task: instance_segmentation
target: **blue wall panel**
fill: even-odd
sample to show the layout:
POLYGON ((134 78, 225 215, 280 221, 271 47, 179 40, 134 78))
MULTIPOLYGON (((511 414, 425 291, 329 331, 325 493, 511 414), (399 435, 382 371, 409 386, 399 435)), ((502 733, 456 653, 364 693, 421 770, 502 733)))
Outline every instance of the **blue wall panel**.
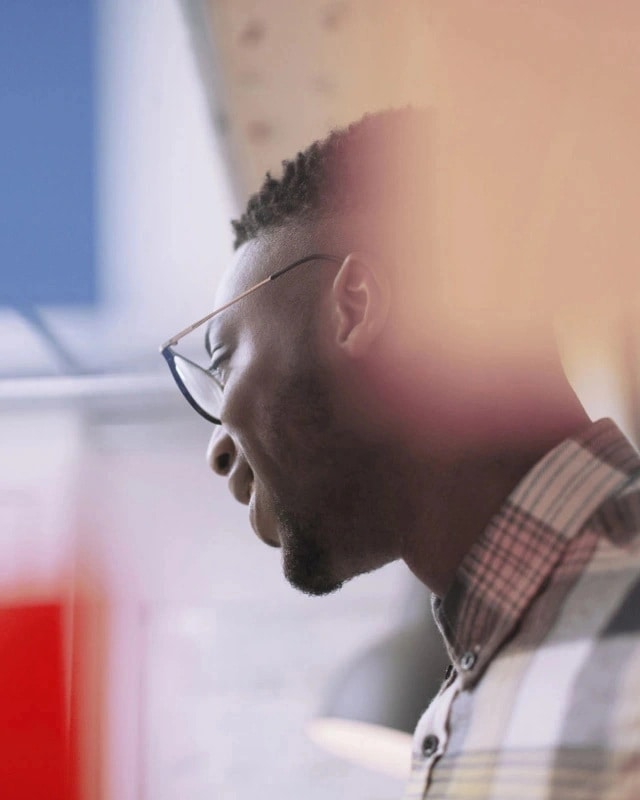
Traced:
POLYGON ((37 305, 88 305, 96 302, 95 216, 95 52, 93 9, 90 0, 0 0, 0 304, 22 307, 37 305))

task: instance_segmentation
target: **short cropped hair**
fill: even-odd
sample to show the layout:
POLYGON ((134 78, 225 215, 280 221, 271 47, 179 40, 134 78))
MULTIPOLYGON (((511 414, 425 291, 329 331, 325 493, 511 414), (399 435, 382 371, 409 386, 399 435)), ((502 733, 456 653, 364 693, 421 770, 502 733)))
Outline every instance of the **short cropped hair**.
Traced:
POLYGON ((246 208, 240 219, 232 221, 236 248, 266 232, 293 223, 317 219, 334 214, 357 212, 372 213, 384 206, 397 214, 424 191, 425 172, 424 167, 428 154, 431 115, 427 110, 408 107, 371 113, 345 128, 332 131, 326 138, 314 142, 292 160, 285 160, 281 177, 275 178, 268 172, 261 188, 249 198, 246 208))

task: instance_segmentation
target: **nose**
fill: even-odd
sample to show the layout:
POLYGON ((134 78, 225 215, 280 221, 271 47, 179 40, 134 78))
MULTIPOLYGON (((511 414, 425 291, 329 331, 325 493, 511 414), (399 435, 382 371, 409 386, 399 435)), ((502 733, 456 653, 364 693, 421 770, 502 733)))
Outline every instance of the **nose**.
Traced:
POLYGON ((228 477, 229 489, 236 500, 244 505, 248 505, 251 499, 253 480, 253 474, 244 456, 238 449, 233 439, 221 425, 212 435, 207 452, 207 460, 210 467, 215 473, 223 477, 228 477))
POLYGON ((237 456, 237 452, 236 447, 230 435, 226 432, 222 426, 217 426, 211 437, 207 453, 207 461, 211 469, 217 474, 223 477, 227 476, 231 471, 237 456))

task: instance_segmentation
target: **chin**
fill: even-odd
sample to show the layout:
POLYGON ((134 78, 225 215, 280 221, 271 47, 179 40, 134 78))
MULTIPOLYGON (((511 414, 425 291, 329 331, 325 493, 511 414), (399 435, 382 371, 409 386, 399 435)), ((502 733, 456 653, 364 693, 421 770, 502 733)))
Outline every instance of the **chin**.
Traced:
POLYGON ((284 571, 285 579, 296 589, 310 596, 324 596, 337 591, 343 586, 344 581, 332 579, 331 577, 317 573, 313 574, 305 573, 301 574, 300 571, 289 569, 285 566, 284 571))
POLYGON ((282 550, 282 563, 284 576, 293 587, 306 594, 314 596, 328 595, 340 589, 344 583, 363 570, 354 569, 353 560, 348 558, 341 545, 341 538, 333 525, 325 519, 318 516, 301 517, 287 512, 277 506, 277 531, 282 550))
POLYGON ((345 582, 345 578, 338 578, 329 567, 329 561, 326 551, 318 547, 310 547, 308 541, 304 547, 290 547, 286 541, 282 547, 283 572, 286 580, 295 588, 310 596, 321 596, 330 594, 340 589, 345 582))

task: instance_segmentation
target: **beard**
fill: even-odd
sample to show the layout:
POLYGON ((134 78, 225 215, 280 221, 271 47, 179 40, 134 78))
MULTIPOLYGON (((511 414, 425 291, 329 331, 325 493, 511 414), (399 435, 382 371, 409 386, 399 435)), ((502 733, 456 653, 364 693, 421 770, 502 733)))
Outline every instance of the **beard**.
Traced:
POLYGON ((319 520, 302 521, 279 505, 276 509, 282 546, 282 559, 284 576, 293 587, 311 596, 323 596, 336 591, 342 587, 344 580, 338 579, 333 573, 330 554, 326 542, 326 538, 321 534, 319 520))
POLYGON ((281 464, 285 465, 290 480, 273 499, 272 506, 278 523, 284 577, 293 587, 311 596, 321 596, 337 591, 345 582, 334 575, 331 540, 331 531, 326 531, 326 517, 329 510, 336 510, 336 503, 329 503, 324 495, 336 477, 327 454, 327 447, 336 437, 335 417, 328 377, 318 364, 319 360, 310 343, 315 341, 313 314, 297 351, 303 355, 292 372, 290 379, 281 382, 274 407, 273 423, 274 447, 279 447, 281 464))
POLYGON ((278 524, 284 576, 291 585, 308 595, 319 596, 335 592, 353 577, 377 568, 399 556, 388 556, 389 533, 377 512, 382 480, 386 482, 388 466, 386 452, 368 437, 353 431, 350 421, 344 423, 334 404, 342 391, 310 345, 316 338, 308 331, 304 343, 300 343, 301 358, 292 362, 290 376, 280 381, 268 424, 270 452, 276 453, 282 480, 270 487, 271 507, 278 524))
POLYGON ((341 588, 351 578, 378 568, 398 556, 388 557, 388 543, 392 538, 376 512, 377 491, 373 491, 370 470, 374 462, 373 453, 364 452, 355 445, 344 447, 345 439, 343 435, 340 448, 329 453, 316 449, 308 471, 315 476, 310 480, 302 477, 301 483, 285 503, 282 497, 275 501, 272 506, 277 521, 284 576, 293 587, 309 595, 318 596, 330 594, 341 588), (311 473, 312 466, 316 466, 323 461, 326 469, 311 473))

